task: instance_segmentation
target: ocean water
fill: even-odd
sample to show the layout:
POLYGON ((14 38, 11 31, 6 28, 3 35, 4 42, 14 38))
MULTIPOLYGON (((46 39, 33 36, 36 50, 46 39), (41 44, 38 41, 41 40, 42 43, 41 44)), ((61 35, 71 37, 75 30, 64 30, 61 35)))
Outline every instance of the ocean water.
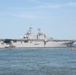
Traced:
POLYGON ((0 49, 0 75, 76 75, 76 50, 72 51, 71 48, 45 48, 47 49, 43 48, 30 48, 32 49, 28 48, 15 48, 9 49, 11 48, 8 48, 4 49, 0 49))

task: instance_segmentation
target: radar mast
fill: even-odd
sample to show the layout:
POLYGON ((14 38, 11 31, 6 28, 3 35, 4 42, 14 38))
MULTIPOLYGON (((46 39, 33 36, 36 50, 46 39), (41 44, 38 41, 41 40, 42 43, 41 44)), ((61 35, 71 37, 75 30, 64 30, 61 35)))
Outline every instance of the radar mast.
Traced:
POLYGON ((32 27, 29 27, 29 29, 27 33, 27 34, 31 34, 32 30, 32 27))
POLYGON ((41 33, 41 29, 39 27, 38 29, 38 33, 40 34, 41 33))

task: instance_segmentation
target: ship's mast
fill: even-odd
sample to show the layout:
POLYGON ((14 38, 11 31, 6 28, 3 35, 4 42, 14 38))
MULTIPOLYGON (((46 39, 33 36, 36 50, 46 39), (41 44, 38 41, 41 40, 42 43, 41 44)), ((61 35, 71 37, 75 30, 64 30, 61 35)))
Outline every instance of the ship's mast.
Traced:
POLYGON ((32 31, 32 27, 30 27, 29 29, 30 35, 32 31))
POLYGON ((38 29, 38 33, 40 34, 41 33, 41 29, 39 27, 38 29))
POLYGON ((29 29, 27 33, 30 34, 31 34, 32 30, 32 27, 29 27, 29 29))

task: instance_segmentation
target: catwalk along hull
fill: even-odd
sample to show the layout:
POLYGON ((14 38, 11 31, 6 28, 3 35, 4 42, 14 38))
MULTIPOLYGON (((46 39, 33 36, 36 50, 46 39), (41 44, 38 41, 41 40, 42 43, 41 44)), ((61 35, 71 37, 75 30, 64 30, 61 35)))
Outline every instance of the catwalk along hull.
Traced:
POLYGON ((48 41, 38 40, 39 41, 35 40, 36 41, 32 40, 20 40, 22 39, 18 40, 10 39, 6 39, 0 42, 0 48, 13 48, 18 47, 16 48, 22 47, 29 48, 33 47, 34 48, 42 48, 40 47, 45 48, 51 48, 54 47, 52 48, 59 47, 72 47, 73 43, 75 42, 71 40, 52 40, 48 41))

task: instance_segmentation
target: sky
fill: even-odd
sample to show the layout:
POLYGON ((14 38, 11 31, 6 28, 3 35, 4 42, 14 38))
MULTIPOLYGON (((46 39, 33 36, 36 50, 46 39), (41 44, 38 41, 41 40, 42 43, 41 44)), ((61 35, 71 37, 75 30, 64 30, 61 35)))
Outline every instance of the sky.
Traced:
POLYGON ((32 29, 32 33, 36 33, 35 34, 39 31, 36 30, 39 28, 43 31, 42 32, 46 34, 47 36, 52 37, 56 39, 76 39, 76 0, 0 0, 0 38, 19 38, 25 34, 26 34, 27 31, 29 27, 30 27, 34 28, 32 29))

